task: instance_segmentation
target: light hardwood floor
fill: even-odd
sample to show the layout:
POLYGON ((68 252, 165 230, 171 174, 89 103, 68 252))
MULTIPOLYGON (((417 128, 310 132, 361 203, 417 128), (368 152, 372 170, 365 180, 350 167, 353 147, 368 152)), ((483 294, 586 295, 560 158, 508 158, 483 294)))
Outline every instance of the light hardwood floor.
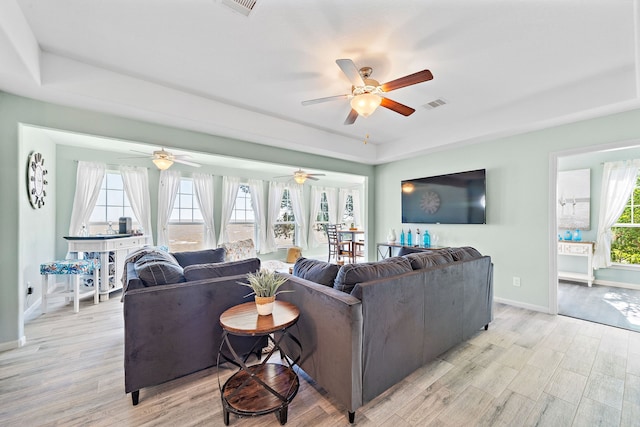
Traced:
MULTIPOLYGON (((413 373, 403 381, 357 411, 356 424, 360 426, 610 426, 640 425, 640 334, 633 332, 561 316, 553 316, 498 304, 490 328, 413 373)), ((60 306, 26 324, 27 345, 22 348, 0 353, 0 425, 25 427, 50 425, 73 426, 140 426, 145 425, 172 426, 223 425, 216 370, 212 368, 162 385, 141 390, 139 406, 132 407, 130 396, 124 394, 122 305, 117 294, 96 306, 83 300, 79 314, 74 314, 69 306, 60 306)), ((299 392, 290 406, 288 426, 347 426, 346 410, 335 403, 329 395, 313 387, 312 380, 303 375, 299 392)), ((279 425, 274 414, 241 419, 231 414, 231 426, 256 426, 279 425)), ((222 381, 230 374, 231 370, 223 370, 222 381)))

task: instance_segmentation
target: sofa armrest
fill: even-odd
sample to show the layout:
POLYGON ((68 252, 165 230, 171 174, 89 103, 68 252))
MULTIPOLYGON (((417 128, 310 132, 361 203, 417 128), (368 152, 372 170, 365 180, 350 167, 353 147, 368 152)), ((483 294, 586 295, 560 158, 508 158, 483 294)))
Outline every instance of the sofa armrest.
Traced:
MULTIPOLYGON (((353 412, 362 405, 362 304, 358 299, 344 292, 300 278, 288 275, 289 279, 280 289, 295 291, 279 294, 277 298, 295 304, 301 312, 297 326, 290 330, 302 342, 302 358, 299 363, 302 369, 339 402, 346 407, 349 412, 353 412)), ((285 346, 288 350, 293 351, 296 349, 285 346)))

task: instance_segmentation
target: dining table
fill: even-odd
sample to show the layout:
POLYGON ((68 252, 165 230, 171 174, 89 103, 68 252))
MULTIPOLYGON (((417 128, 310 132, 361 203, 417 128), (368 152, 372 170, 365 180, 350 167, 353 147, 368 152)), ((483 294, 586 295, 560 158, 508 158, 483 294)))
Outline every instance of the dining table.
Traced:
POLYGON ((338 229, 337 232, 339 236, 339 242, 349 242, 351 255, 350 257, 354 262, 356 261, 357 247, 356 242, 362 242, 364 245, 364 240, 365 230, 356 228, 349 228, 345 229, 338 229), (363 237, 362 241, 359 237, 363 237))

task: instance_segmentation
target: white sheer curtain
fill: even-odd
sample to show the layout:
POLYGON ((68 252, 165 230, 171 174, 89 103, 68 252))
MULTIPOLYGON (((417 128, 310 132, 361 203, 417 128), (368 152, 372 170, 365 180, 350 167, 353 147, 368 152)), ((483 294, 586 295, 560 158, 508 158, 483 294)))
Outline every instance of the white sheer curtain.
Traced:
POLYGON ((309 224, 310 222, 308 237, 309 248, 316 248, 320 245, 320 241, 318 239, 314 230, 318 215, 321 210, 321 204, 322 196, 325 192, 324 188, 316 186, 311 186, 310 197, 310 209, 309 224))
POLYGON ((274 228, 280 211, 280 207, 285 186, 283 183, 274 182, 270 182, 269 187, 269 197, 267 221, 266 232, 266 242, 265 253, 276 251, 277 247, 275 239, 274 228))
POLYGON ((337 192, 337 188, 325 188, 325 192, 327 197, 328 210, 329 222, 331 224, 336 224, 338 221, 338 215, 337 192))
POLYGON ((214 180, 212 175, 200 173, 194 173, 192 176, 193 180, 194 190, 201 212, 205 226, 204 239, 204 248, 215 248, 216 244, 216 238, 214 214, 214 180))
POLYGON ((123 181, 125 192, 129 200, 136 219, 143 229, 149 243, 153 245, 153 236, 151 224, 151 217, 150 200, 148 178, 148 172, 146 168, 142 167, 121 166, 120 169, 123 181))
POLYGON ((157 245, 162 245, 169 246, 168 226, 176 197, 180 183, 181 175, 179 171, 175 170, 162 170, 160 174, 158 193, 157 222, 157 245))
POLYGON ((303 249, 307 249, 308 247, 307 243, 308 223, 305 213, 304 205, 303 184, 292 184, 288 187, 291 197, 292 209, 294 214, 297 230, 295 244, 303 249))
POLYGON ((223 176, 222 208, 219 244, 229 242, 228 228, 235 203, 240 184, 240 180, 235 177, 231 177, 223 176))
POLYGON ((639 167, 640 167, 640 160, 627 160, 629 161, 609 162, 605 163, 602 180, 600 208, 596 247, 593 260, 593 267, 596 269, 612 266, 610 253, 612 238, 611 227, 621 215, 635 185, 639 167))
POLYGON ((102 163, 79 161, 78 163, 75 193, 69 229, 69 236, 77 236, 82 229, 84 223, 88 228, 88 222, 97 201, 106 170, 106 165, 102 163))
POLYGON ((253 180, 249 179, 247 184, 250 191, 255 220, 256 234, 257 238, 256 245, 256 249, 258 253, 265 253, 264 251, 267 246, 266 237, 266 229, 265 225, 266 209, 264 199, 264 188, 262 180, 253 180))

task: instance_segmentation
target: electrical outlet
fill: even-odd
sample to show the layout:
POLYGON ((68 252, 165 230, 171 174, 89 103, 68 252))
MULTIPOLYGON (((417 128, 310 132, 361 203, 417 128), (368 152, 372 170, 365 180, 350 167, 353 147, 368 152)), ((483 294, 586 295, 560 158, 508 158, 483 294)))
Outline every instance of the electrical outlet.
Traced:
POLYGON ((27 295, 29 295, 33 294, 33 287, 32 287, 30 282, 28 280, 27 282, 27 287, 26 291, 27 295))
POLYGON ((521 281, 520 277, 513 277, 513 286, 518 287, 522 286, 521 285, 521 281))

